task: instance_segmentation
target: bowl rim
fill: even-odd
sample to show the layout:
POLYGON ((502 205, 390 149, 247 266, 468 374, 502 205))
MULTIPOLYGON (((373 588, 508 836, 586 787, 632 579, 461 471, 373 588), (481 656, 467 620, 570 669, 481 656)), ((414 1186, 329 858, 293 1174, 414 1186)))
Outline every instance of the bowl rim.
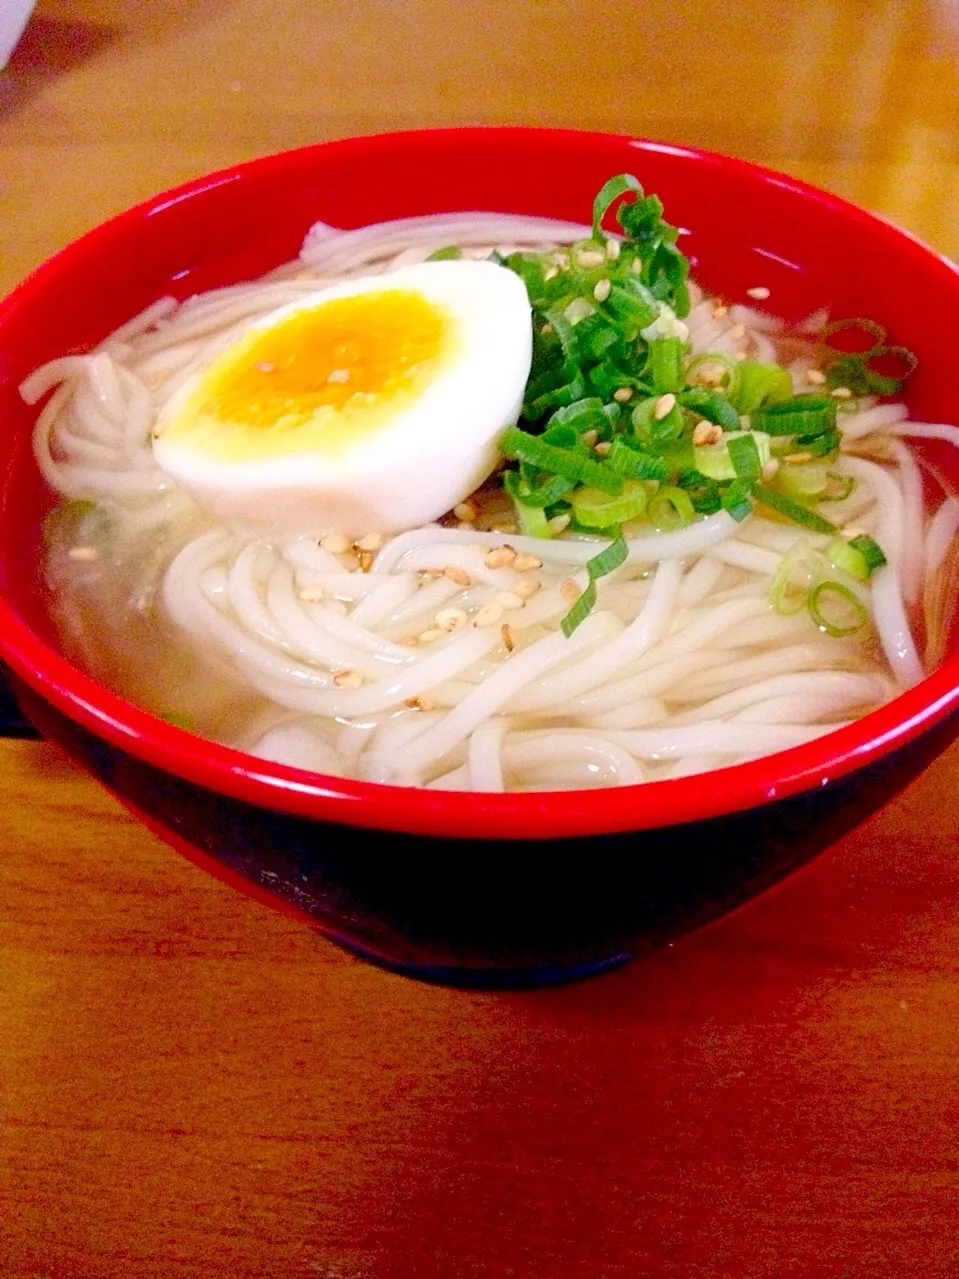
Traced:
MULTIPOLYGON (((298 817, 362 827, 438 837, 537 840, 638 831, 717 818, 825 786, 906 744, 959 708, 959 654, 946 659, 933 673, 880 709, 809 743, 748 762, 687 777, 605 789, 499 794, 411 788, 332 777, 266 761, 184 731, 140 709, 103 686, 57 652, 32 629, 0 589, 0 653, 18 677, 84 729, 158 769, 230 798, 298 817)), ((259 174, 335 150, 352 151, 360 162, 364 152, 383 145, 401 147, 429 136, 441 145, 455 146, 478 137, 627 144, 640 152, 668 153, 727 173, 778 186, 802 200, 864 225, 900 252, 929 262, 952 277, 959 299, 959 267, 916 236, 838 196, 764 166, 703 149, 607 132, 548 128, 483 126, 384 132, 323 142, 244 161, 165 190, 97 225, 38 266, 0 304, 0 336, 23 300, 42 293, 64 262, 78 255, 92 255, 166 206, 189 199, 255 171, 259 174)))

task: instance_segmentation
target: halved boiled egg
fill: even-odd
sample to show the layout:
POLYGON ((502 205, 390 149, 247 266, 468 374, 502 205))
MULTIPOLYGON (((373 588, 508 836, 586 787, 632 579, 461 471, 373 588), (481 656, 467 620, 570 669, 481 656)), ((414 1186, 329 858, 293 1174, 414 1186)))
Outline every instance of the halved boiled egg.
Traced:
POLYGON ((379 276, 350 280, 307 296, 257 321, 235 342, 187 381, 161 410, 154 434, 155 460, 204 506, 229 523, 272 534, 340 532, 352 536, 405 529, 437 518, 474 490, 498 465, 497 437, 518 417, 531 360, 531 312, 524 284, 512 271, 487 261, 449 260, 410 266, 379 276))

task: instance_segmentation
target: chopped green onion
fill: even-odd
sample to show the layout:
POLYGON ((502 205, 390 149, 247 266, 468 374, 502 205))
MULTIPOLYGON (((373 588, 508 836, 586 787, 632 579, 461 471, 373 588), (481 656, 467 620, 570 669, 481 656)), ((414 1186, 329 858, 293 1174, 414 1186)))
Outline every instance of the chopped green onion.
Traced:
POLYGON ((525 535, 550 539, 552 535, 544 508, 529 504, 527 500, 530 495, 528 487, 517 472, 509 471, 504 474, 503 481, 507 493, 513 501, 520 528, 525 535))
POLYGON ((827 469, 828 463, 814 461, 805 464, 783 466, 777 474, 777 484, 780 490, 788 496, 801 502, 821 499, 828 489, 830 473, 827 469))
POLYGON ((860 317, 854 317, 830 322, 824 326, 820 333, 822 340, 826 341, 837 333, 849 330, 856 330, 864 332, 872 339, 869 349, 874 349, 875 346, 884 343, 886 336, 886 330, 879 324, 871 319, 860 317))
POLYGON ((865 558, 871 575, 873 571, 886 565, 888 561, 881 548, 871 537, 866 534, 862 534, 850 539, 849 545, 858 550, 865 558))
POLYGON ((721 385, 722 393, 735 403, 737 389, 739 385, 741 362, 734 361, 722 352, 706 352, 695 356, 688 361, 686 368, 686 381, 688 386, 696 388, 699 384, 696 379, 701 369, 713 366, 721 366, 725 372, 724 381, 721 385))
POLYGON ((836 638, 847 636, 859 630, 868 620, 867 609, 852 591, 840 583, 832 580, 826 580, 813 587, 809 594, 807 606, 815 624, 823 631, 836 638))
POLYGON ((654 389, 658 395, 670 392, 677 393, 682 390, 684 383, 683 361, 684 353, 684 345, 676 336, 652 339, 649 343, 649 371, 651 375, 654 389))
POLYGON ((825 551, 826 557, 833 566, 857 581, 864 582, 868 580, 870 572, 866 558, 861 551, 851 545, 850 541, 838 539, 828 545, 825 551))
POLYGON ((721 426, 726 430, 736 430, 739 426, 739 416, 732 404, 725 396, 709 389, 697 387, 681 391, 676 398, 681 406, 694 412, 707 421, 721 426))
POLYGON ((595 604, 597 596, 596 580, 612 572, 622 564, 628 556, 629 551, 628 544, 620 531, 615 540, 598 554, 587 561, 586 566, 589 580, 586 588, 573 606, 561 621, 561 628, 567 638, 571 635, 590 613, 595 604))
POLYGON ((827 385, 833 388, 844 386, 858 396, 872 395, 885 396, 896 394, 901 388, 903 382, 914 370, 918 362, 913 352, 901 346, 877 345, 870 350, 861 354, 847 354, 841 356, 828 366, 826 371, 827 385), (905 366, 902 373, 895 376, 884 373, 872 366, 872 362, 881 358, 900 360, 905 366))
POLYGON ((754 489, 753 482, 744 478, 739 478, 729 483, 722 496, 722 506, 738 523, 752 513, 753 506, 750 499, 754 489))
POLYGON ((877 543, 867 535, 863 534, 849 540, 837 539, 826 548, 826 556, 833 565, 857 581, 866 582, 873 572, 887 563, 886 557, 877 543))
POLYGON ((837 452, 841 443, 841 436, 837 430, 828 430, 816 435, 795 437, 791 446, 792 450, 811 453, 814 457, 826 457, 837 452))
POLYGON ((663 486, 649 499, 647 510, 648 519, 658 530, 666 532, 682 528, 692 523, 695 517, 695 510, 690 498, 685 490, 676 486, 663 486))
POLYGON ((693 450, 695 468, 703 474, 716 481, 732 480, 747 473, 738 469, 732 450, 742 449, 741 464, 751 468, 753 454, 755 454, 755 470, 748 473, 750 478, 758 477, 771 455, 769 435, 758 431, 745 432, 727 433, 718 444, 697 445, 693 450))
POLYGON ((593 237, 599 241, 606 238, 601 226, 606 213, 619 196, 632 190, 642 197, 643 189, 637 178, 630 174, 621 174, 608 179, 594 198, 592 223, 593 237))
POLYGON ((700 514, 713 514, 722 509, 722 499, 718 486, 715 481, 694 469, 685 469, 679 476, 676 482, 688 495, 696 512, 700 514))
POLYGON ((500 439, 500 449, 507 457, 524 462, 539 469, 575 482, 587 483, 608 493, 617 494, 622 491, 623 481, 621 477, 600 462, 582 453, 558 447, 545 441, 542 437, 533 436, 516 427, 508 429, 500 439))
POLYGON ((727 435, 725 442, 729 457, 736 477, 751 480, 760 477, 763 465, 755 436, 750 432, 727 435))
POLYGON ((837 405, 831 397, 813 394, 802 394, 764 405, 752 414, 752 425, 773 436, 796 435, 812 436, 835 430, 837 405))
POLYGON ((457 245, 449 245, 439 248, 427 256, 426 261, 456 260, 462 257, 462 249, 457 245))
POLYGON ((804 539, 800 539, 786 552, 771 582, 770 597, 773 606, 781 615, 788 616, 798 613, 806 606, 811 588, 821 576, 824 565, 823 556, 804 539))
POLYGON ((552 414, 547 423, 547 430, 557 426, 568 426, 579 434, 596 429, 604 439, 609 434, 611 423, 602 401, 597 397, 586 397, 558 409, 552 414))
POLYGON ((607 466, 618 473, 636 479, 666 481, 669 477, 671 469, 668 461, 663 457, 641 451, 622 439, 615 439, 605 460, 607 466))
POLYGON ((620 496, 612 496, 587 487, 577 488, 569 500, 577 523, 587 529, 603 529, 629 522, 643 515, 647 506, 647 492, 641 481, 628 479, 620 496))
POLYGON ((782 401, 792 396, 792 380, 788 372, 777 364, 766 364, 743 360, 738 364, 738 380, 735 388, 730 389, 730 397, 740 414, 752 414, 764 404, 782 401))
POLYGON ((785 495, 768 487, 757 485, 753 491, 756 498, 762 503, 797 524, 816 532, 834 534, 838 532, 836 526, 823 517, 802 504, 794 501, 785 495))
POLYGON ((827 471, 827 487, 818 497, 817 501, 841 501, 849 497, 857 484, 853 477, 834 471, 827 471))

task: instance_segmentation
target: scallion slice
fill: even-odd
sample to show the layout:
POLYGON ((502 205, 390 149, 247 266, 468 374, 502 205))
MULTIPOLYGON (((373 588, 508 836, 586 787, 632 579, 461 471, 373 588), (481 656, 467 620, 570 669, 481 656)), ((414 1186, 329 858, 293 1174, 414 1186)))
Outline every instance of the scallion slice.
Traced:
POLYGON ((585 529, 607 529, 640 517, 646 511, 648 495, 642 483, 637 480, 627 480, 622 495, 612 496, 587 487, 580 487, 571 495, 570 502, 577 523, 585 529))
POLYGON ((821 576, 824 568, 823 555, 803 539, 799 539, 786 553, 773 577, 770 589, 770 599, 776 611, 785 616, 795 615, 807 605, 810 591, 821 576))
POLYGON ((863 604, 851 590, 840 583, 830 579, 818 583, 809 593, 807 606, 813 620, 819 629, 836 638, 848 636, 861 629, 868 619, 868 613, 863 604))
POLYGON ((500 449, 507 457, 526 463, 550 474, 579 483, 585 483, 611 494, 622 492, 623 480, 615 471, 581 452, 558 447, 545 441, 542 437, 533 436, 514 426, 508 429, 500 439, 500 449))
POLYGON ((684 383, 684 344, 676 337, 654 338, 649 344, 649 373, 652 379, 654 389, 658 395, 670 392, 677 393, 682 390, 684 383))
POLYGON ((835 429, 837 408, 836 401, 831 397, 813 394, 802 394, 764 405, 752 414, 752 426, 774 436, 815 436, 835 429))
POLYGON ((462 249, 457 245, 449 245, 439 248, 427 256, 426 261, 456 260, 462 257, 462 249))
POLYGON ((567 639, 586 618, 595 606, 597 595, 596 580, 612 572, 627 559, 629 551, 628 545, 620 530, 616 539, 585 564, 589 580, 586 588, 561 622, 561 628, 567 639))
POLYGON ((607 466, 618 473, 631 478, 664 482, 669 478, 671 469, 669 463, 664 457, 641 451, 622 439, 615 439, 605 460, 607 466))
POLYGON ((726 445, 733 469, 737 478, 753 480, 760 476, 763 466, 756 440, 750 431, 727 436, 726 445))
POLYGON ((729 395, 740 414, 752 414, 764 404, 784 400, 792 396, 792 380, 788 372, 777 364, 766 364, 743 360, 738 364, 738 376, 735 388, 731 388, 729 395))
POLYGON ((857 581, 866 582, 873 572, 887 563, 886 558, 879 545, 869 535, 863 534, 848 540, 838 539, 828 546, 825 553, 831 564, 857 581))
POLYGON ((736 430, 739 426, 739 415, 728 398, 714 391, 703 388, 696 387, 681 391, 676 397, 681 406, 694 412, 707 421, 721 426, 726 430, 736 430))
POLYGON ((647 515, 649 520, 657 530, 665 532, 673 531, 687 526, 695 519, 695 511, 691 499, 685 490, 677 486, 663 486, 648 500, 647 515))
POLYGON ((796 524, 816 532, 831 534, 835 534, 839 531, 834 524, 802 504, 793 500, 782 493, 763 485, 756 485, 753 490, 754 495, 761 503, 774 510, 796 524))

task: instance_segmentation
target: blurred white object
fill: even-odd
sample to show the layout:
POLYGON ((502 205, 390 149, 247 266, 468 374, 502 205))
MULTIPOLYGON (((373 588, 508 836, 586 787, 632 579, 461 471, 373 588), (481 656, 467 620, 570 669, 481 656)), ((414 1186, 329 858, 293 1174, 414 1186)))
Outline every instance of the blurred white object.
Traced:
POLYGON ((26 26, 34 6, 34 0, 0 0, 0 71, 5 67, 26 26))

